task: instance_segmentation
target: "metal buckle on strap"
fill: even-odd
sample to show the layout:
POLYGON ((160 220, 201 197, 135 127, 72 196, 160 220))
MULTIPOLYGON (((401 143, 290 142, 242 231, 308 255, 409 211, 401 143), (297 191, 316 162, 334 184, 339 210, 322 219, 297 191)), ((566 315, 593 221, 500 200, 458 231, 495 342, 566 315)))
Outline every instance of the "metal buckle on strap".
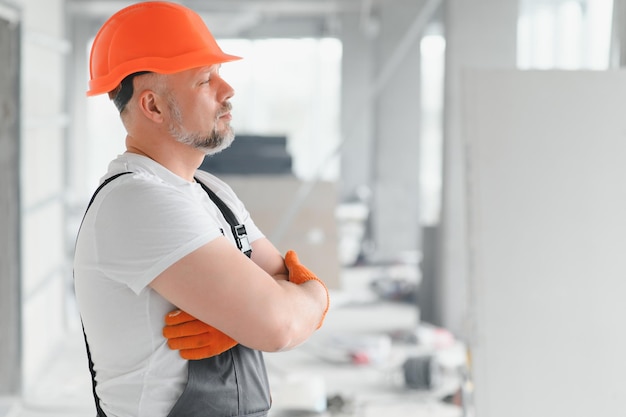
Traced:
POLYGON ((245 226, 246 225, 240 224, 232 227, 233 229, 236 240, 237 247, 245 254, 249 257, 251 256, 252 249, 248 238, 245 226))

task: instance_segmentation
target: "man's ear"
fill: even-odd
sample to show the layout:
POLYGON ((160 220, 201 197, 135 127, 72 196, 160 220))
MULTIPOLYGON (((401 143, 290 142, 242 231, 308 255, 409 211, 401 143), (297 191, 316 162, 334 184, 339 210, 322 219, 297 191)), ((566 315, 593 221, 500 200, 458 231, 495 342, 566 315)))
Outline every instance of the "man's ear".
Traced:
POLYGON ((142 114, 149 119, 157 123, 163 122, 163 110, 164 102, 161 96, 151 90, 144 90, 139 94, 138 101, 138 107, 142 114))

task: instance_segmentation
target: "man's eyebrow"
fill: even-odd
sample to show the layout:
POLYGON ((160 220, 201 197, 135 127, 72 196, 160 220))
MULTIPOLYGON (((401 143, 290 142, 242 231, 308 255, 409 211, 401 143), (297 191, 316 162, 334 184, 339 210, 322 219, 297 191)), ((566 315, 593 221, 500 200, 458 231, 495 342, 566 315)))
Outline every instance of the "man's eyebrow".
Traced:
POLYGON ((210 66, 206 66, 198 68, 196 72, 193 74, 194 78, 202 78, 209 77, 214 73, 219 73, 219 65, 212 65, 210 66))
POLYGON ((215 65, 201 67, 199 70, 199 73, 207 73, 215 71, 219 71, 220 67, 221 69, 221 64, 213 64, 215 65))

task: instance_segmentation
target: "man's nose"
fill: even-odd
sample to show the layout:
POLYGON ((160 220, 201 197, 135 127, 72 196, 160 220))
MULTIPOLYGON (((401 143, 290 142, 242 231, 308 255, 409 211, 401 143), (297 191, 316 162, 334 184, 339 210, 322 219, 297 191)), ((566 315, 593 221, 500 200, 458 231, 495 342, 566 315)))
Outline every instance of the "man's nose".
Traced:
POLYGON ((221 78, 220 79, 220 87, 219 94, 218 98, 220 102, 226 101, 227 100, 234 96, 235 92, 235 91, 231 85, 221 78))

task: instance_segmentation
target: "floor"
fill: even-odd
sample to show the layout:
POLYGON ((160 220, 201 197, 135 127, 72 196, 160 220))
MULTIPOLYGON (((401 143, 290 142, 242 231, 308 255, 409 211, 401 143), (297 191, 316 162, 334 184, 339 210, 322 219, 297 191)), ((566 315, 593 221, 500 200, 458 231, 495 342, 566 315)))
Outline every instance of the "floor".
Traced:
MULTIPOLYGON (((420 323, 418 309, 410 303, 382 299, 371 291, 372 274, 354 270, 345 281, 349 283, 340 291, 331 291, 332 305, 323 328, 302 346, 288 352, 265 354, 274 403, 270 417, 380 417, 468 417, 470 413, 451 398, 458 399, 462 384, 458 370, 463 367, 465 355, 463 344, 420 323), (408 389, 403 365, 408 358, 432 358, 439 370, 437 382, 428 388, 408 389), (408 340, 419 333, 430 335, 428 344, 408 340)), ((18 399, 0 398, 0 417, 91 417, 95 415, 90 379, 80 327, 69 332, 64 345, 58 349, 57 359, 42 375, 35 387, 18 399)))

